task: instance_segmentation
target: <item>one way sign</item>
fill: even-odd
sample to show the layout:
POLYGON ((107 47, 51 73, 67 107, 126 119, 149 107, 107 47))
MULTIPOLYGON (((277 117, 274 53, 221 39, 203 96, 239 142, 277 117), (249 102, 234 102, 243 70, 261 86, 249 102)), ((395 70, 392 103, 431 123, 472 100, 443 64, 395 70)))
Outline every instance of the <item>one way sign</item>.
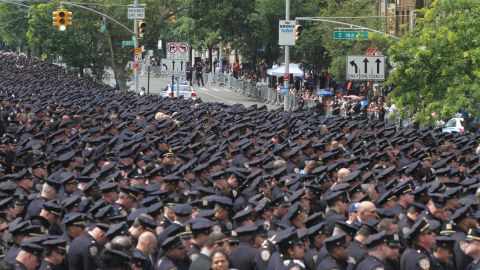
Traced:
POLYGON ((353 81, 385 81, 385 56, 347 56, 346 67, 346 80, 353 81))
POLYGON ((186 68, 187 61, 183 59, 162 59, 161 62, 161 68, 162 66, 161 73, 163 75, 176 75, 185 76, 186 74, 186 68))

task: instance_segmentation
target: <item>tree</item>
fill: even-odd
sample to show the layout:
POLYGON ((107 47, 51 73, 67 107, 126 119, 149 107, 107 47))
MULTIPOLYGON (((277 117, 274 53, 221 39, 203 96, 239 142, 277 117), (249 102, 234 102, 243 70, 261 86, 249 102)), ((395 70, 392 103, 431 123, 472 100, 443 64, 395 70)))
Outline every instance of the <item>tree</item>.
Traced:
POLYGON ((16 5, 9 3, 0 3, 0 36, 2 41, 8 44, 18 47, 22 50, 27 48, 27 41, 26 34, 28 27, 28 8, 16 5))
POLYGON ((436 119, 432 115, 438 115, 443 118, 447 118, 460 111, 464 110, 474 115, 479 116, 480 87, 479 83, 480 73, 480 39, 478 15, 480 11, 480 2, 476 0, 459 0, 455 1, 433 1, 431 9, 423 11, 424 17, 417 20, 417 26, 414 31, 406 35, 390 49, 391 60, 395 63, 395 69, 391 74, 388 81, 395 89, 388 97, 401 111, 404 116, 415 115, 415 120, 421 123, 433 123, 436 119))
POLYGON ((84 77, 84 68, 91 68, 97 80, 102 77, 107 57, 106 45, 106 36, 100 30, 100 19, 91 13, 84 10, 68 8, 69 10, 74 12, 73 19, 73 25, 67 27, 66 31, 59 31, 56 27, 52 26, 52 12, 60 6, 55 2, 49 2, 51 3, 35 5, 31 7, 28 32, 27 33, 28 43, 31 49, 39 56, 45 54, 52 56, 57 54, 62 56, 63 62, 77 73, 84 77))

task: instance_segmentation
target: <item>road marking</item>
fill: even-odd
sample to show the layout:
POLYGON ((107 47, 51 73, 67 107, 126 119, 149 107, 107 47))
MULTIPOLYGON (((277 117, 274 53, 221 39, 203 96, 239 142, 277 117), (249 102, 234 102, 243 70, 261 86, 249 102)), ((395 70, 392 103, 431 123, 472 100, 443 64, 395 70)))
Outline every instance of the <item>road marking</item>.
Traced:
POLYGON ((220 97, 209 93, 203 92, 202 93, 215 98, 228 102, 232 104, 236 104, 238 103, 225 99, 220 97))
POLYGON ((201 90, 207 91, 207 89, 203 87, 200 87, 201 90))
POLYGON ((219 92, 223 92, 225 91, 217 88, 213 87, 211 88, 214 90, 219 92))

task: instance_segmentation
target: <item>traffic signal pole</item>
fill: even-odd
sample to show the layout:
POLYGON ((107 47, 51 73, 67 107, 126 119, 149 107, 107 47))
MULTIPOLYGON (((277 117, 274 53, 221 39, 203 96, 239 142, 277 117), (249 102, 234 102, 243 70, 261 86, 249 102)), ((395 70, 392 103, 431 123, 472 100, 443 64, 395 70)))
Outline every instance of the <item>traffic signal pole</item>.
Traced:
MULTIPOLYGON (((289 109, 289 81, 285 80, 287 76, 284 76, 284 86, 286 90, 286 93, 284 97, 284 111, 288 111, 289 109)), ((285 69, 284 73, 285 75, 289 74, 290 51, 290 46, 286 46, 284 47, 285 57, 285 69)), ((286 20, 288 21, 290 18, 290 0, 286 0, 286 20)))
MULTIPOLYGON (((137 57, 134 49, 134 76, 135 92, 139 93, 139 86, 138 69, 139 65, 138 64, 137 57), (135 64, 136 62, 136 66, 135 64)), ((138 40, 138 19, 136 18, 134 18, 134 34, 133 38, 134 42, 134 48, 138 48, 139 47, 138 40)), ((134 0, 134 2, 133 7, 136 8, 138 7, 138 0, 134 0)))

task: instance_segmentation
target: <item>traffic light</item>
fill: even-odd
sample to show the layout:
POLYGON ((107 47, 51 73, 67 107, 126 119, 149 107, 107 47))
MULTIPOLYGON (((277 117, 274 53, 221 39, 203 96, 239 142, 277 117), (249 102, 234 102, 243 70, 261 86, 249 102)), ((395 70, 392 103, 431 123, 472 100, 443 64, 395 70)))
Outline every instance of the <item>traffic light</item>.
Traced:
POLYGON ((53 26, 57 26, 60 31, 65 31, 67 27, 68 26, 72 25, 73 15, 71 11, 70 13, 67 9, 60 8, 53 12, 52 11, 53 18, 52 16, 53 23, 52 21, 53 26))
POLYGON ((169 16, 168 19, 169 23, 171 24, 175 24, 176 22, 176 15, 173 15, 173 14, 169 16))
POLYGON ((145 34, 146 28, 145 30, 146 26, 146 23, 142 20, 140 20, 136 23, 138 24, 138 29, 139 39, 143 39, 145 34))
POLYGON ((300 37, 303 30, 303 26, 301 25, 296 25, 295 28, 295 37, 297 41, 300 37))

